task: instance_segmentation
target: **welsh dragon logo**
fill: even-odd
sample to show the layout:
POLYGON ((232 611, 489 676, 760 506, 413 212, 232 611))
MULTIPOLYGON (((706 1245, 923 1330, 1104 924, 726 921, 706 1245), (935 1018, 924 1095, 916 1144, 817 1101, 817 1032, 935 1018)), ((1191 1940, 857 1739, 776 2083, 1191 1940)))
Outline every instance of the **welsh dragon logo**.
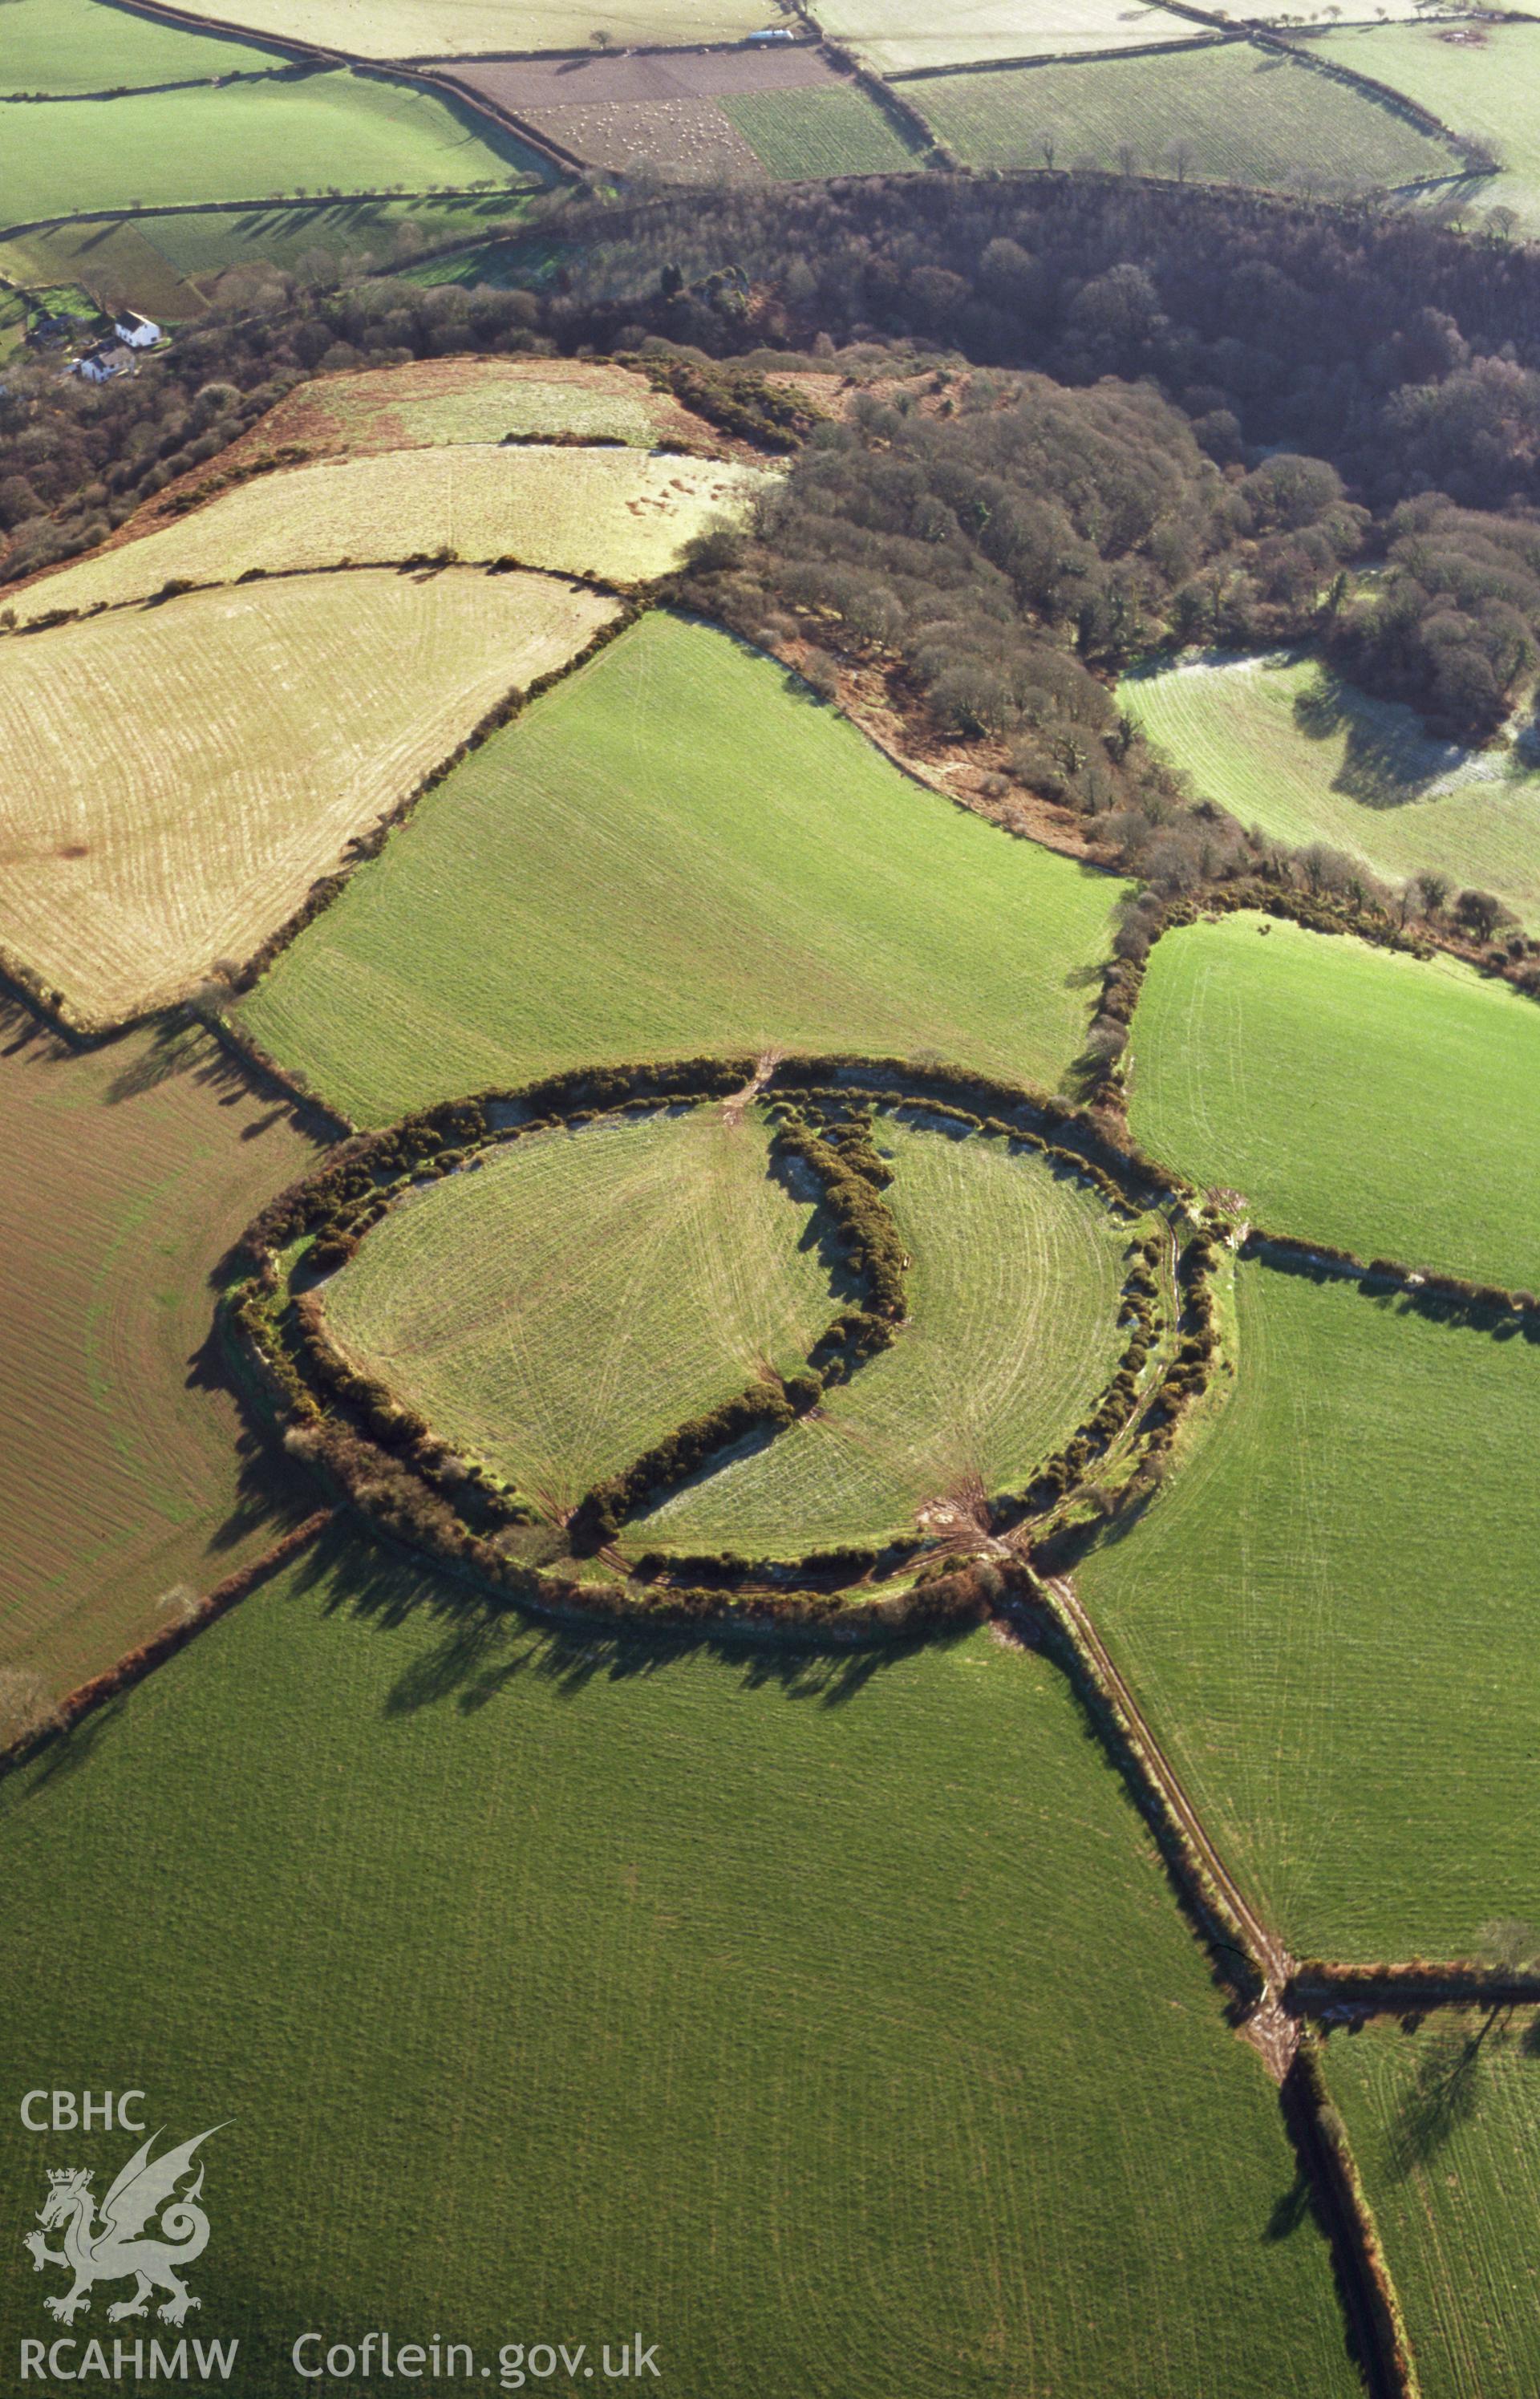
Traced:
POLYGON ((107 2309, 109 2322, 146 2315, 153 2289, 169 2294, 158 2310, 160 2319, 178 2326, 200 2301, 190 2295, 178 2274, 203 2252, 209 2237, 209 2222, 199 2202, 204 2176, 201 2162, 191 2186, 176 2198, 177 2186, 192 2172, 194 2154, 218 2125, 152 2160, 156 2134, 152 2134, 115 2177, 101 2202, 100 2222, 88 2169, 50 2169, 48 2197, 37 2218, 41 2228, 23 2236, 37 2272, 53 2264, 74 2274, 73 2286, 61 2296, 47 2296, 44 2305, 54 2317, 66 2324, 89 2308, 92 2284, 134 2277, 134 2294, 107 2309), (47 2247, 47 2231, 62 2226, 62 2248, 47 2247), (158 2237, 142 2237, 158 2212, 158 2237))

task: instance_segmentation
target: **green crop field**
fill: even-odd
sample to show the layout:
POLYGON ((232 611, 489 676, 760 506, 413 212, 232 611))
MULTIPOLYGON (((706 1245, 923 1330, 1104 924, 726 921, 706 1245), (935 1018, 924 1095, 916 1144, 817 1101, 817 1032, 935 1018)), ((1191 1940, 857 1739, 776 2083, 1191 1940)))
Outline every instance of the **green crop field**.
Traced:
POLYGON ((858 173, 903 171, 919 164, 922 143, 862 89, 854 86, 844 88, 790 89, 723 97, 719 105, 772 175, 786 181, 858 173))
POLYGON ((1250 657, 1207 656, 1124 676, 1119 699, 1171 760, 1190 774, 1199 791, 1277 841, 1299 846, 1319 841, 1355 856, 1380 876, 1398 883, 1424 867, 1497 891, 1531 924, 1540 922, 1540 770, 1515 749, 1470 752, 1429 738, 1412 710, 1362 695, 1307 657, 1273 654, 1250 657))
MULTIPOLYGON (((655 47, 732 42, 781 20, 779 0, 519 0, 516 24, 510 26, 508 0, 372 0, 361 10, 355 0, 240 0, 240 23, 279 40, 288 35, 373 59, 434 59, 450 56, 494 54, 508 48, 514 32, 520 52, 585 50, 599 31, 612 47, 655 47)), ((203 0, 195 0, 190 13, 219 16, 231 0, 205 7, 203 0)))
MULTIPOLYGON (((197 34, 137 14, 108 0, 4 0, 4 37, 0 41, 0 92, 64 94, 108 91, 275 70, 289 62, 290 53, 228 36, 197 34)), ((7 118, 6 148, 30 140, 33 120, 20 121, 7 118)))
POLYGON ((162 1626, 190 1594, 206 1592, 316 1503, 277 1457, 245 1438, 209 1337, 216 1262, 263 1198, 306 1169, 314 1153, 281 1114, 252 1096, 203 1035, 145 1033, 80 1054, 45 1038, 7 1009, 0 1037, 0 1106, 7 1164, 0 1184, 0 1248, 7 1264, 0 1303, 0 1451, 7 1464, 0 1503, 0 1743, 12 1738, 19 1694, 55 1698, 162 1626))
POLYGON ((584 1062, 781 1046, 944 1054, 1026 1078, 1056 1082, 1082 1047, 1091 969, 1105 951, 1117 881, 1003 834, 910 782, 850 725, 766 658, 707 628, 653 612, 457 770, 277 964, 241 1011, 258 1037, 358 1118, 385 1123, 412 1105, 584 1062))
POLYGON ((569 660, 615 612, 603 596, 542 577, 448 572, 422 579, 367 570, 193 593, 153 609, 117 612, 0 644, 0 741, 10 768, 0 794, 0 944, 93 1020, 115 1022, 182 993, 221 959, 243 959, 302 902, 315 876, 335 867, 348 841, 416 788, 499 699, 569 660))
POLYGON ((172 325, 203 313, 205 297, 174 268, 136 222, 116 221, 53 227, 0 241, 0 275, 11 282, 39 291, 68 284, 88 290, 103 307, 132 305, 162 325, 172 325))
POLYGON ((1535 2260, 1533 2229, 1540 2207, 1540 2020, 1529 2009, 1493 2024, 1485 2015, 1439 2012, 1412 2036, 1391 2023, 1370 2024, 1351 2039, 1332 2037, 1327 2055, 1328 2084, 1346 2124, 1375 2214, 1416 2355, 1423 2399, 1491 2399, 1540 2388, 1540 2267, 1535 2260))
POLYGON ((513 556, 524 566, 626 583, 655 579, 678 564, 684 546, 719 515, 740 516, 772 470, 628 449, 461 445, 413 449, 301 467, 255 479, 179 520, 25 586, 9 603, 23 624, 65 606, 78 610, 152 598, 170 580, 227 584, 256 569, 267 574, 428 558, 444 549, 470 563, 513 556))
POLYGON ((1471 188, 1470 200, 1482 210, 1498 206, 1513 210, 1530 239, 1540 230, 1540 116, 1533 102, 1540 71, 1540 25, 1466 20, 1454 23, 1356 27, 1330 32, 1310 46, 1334 63, 1393 86, 1461 134, 1473 135, 1488 146, 1499 161, 1499 172, 1471 188))
MULTIPOLYGON (((655 2343, 659 2387, 681 2399, 893 2399, 1098 2393, 1098 2399, 1237 2399, 1265 2364, 1267 2399, 1347 2399, 1356 2391, 1327 2260, 1263 2066, 1235 2036, 1138 1821, 1053 1667, 990 1638, 871 1660, 772 1652, 749 1660, 610 1641, 581 1650, 372 1553, 335 1547, 260 1593, 59 1754, 1 1785, 0 1897, 11 1965, 7 2044, 20 2084, 82 2088, 118 2057, 177 2138, 225 2122, 202 2154, 220 2237, 193 2272, 201 2337, 240 2337, 240 2373, 276 2388, 305 2327, 464 2339, 493 2364, 501 2342, 655 2343), (145 1940, 147 1893, 164 1931, 145 1940)), ((25 2133, 5 2110, 0 2153, 20 2213, 58 2148, 25 2133)), ((45 2325, 31 2273, 12 2270, 0 2301, 6 2342, 45 2325)))
POLYGON ((1124 1337, 1115 1329, 1127 1233, 1089 1191, 1003 1142, 916 1129, 882 1119, 878 1145, 893 1157, 896 1179, 885 1194, 912 1262, 907 1285, 910 1319, 897 1344, 831 1391, 816 1416, 803 1419, 769 1444, 708 1473, 628 1528, 631 1546, 794 1554, 810 1546, 868 1541, 912 1531, 926 1503, 1021 1482, 1080 1423, 1113 1372, 1124 1337))
POLYGON ((1193 20, 1142 0, 952 0, 941 9, 923 0, 818 0, 817 20, 827 34, 852 48, 880 73, 908 73, 953 64, 1047 54, 1101 50, 1193 36, 1203 29, 1193 20))
POLYGON ((625 1118, 522 1140, 395 1208, 327 1288, 327 1317, 346 1350, 409 1401, 455 1449, 487 1463, 549 1511, 568 1511, 599 1478, 618 1471, 676 1425, 737 1394, 766 1363, 784 1375, 798 1367, 837 1308, 827 1272, 804 1237, 812 1212, 770 1174, 766 1129, 756 1112, 731 1118, 713 1105, 682 1118, 625 1118))
MULTIPOLYGON (((0 149, 0 224, 121 206, 264 198, 335 186, 372 191, 549 177, 540 156, 468 110, 417 88, 341 71, 292 82, 271 80, 128 96, 109 102, 66 100, 25 108, 25 140, 8 139, 0 149)), ((18 103, 5 120, 13 130, 22 113, 18 103)))
POLYGON ((975 168, 1041 167, 1051 150, 1057 166, 1083 165, 1277 188, 1348 179, 1375 186, 1391 186, 1452 175, 1460 164, 1448 145, 1418 129, 1390 107, 1277 52, 1237 42, 1146 57, 1074 61, 935 77, 903 86, 905 95, 963 163, 975 168))
POLYGON ((1202 1185, 1238 1187, 1265 1228, 1520 1289, 1540 1284, 1540 1223, 1533 1200, 1540 1162, 1540 1118, 1533 1103, 1540 1070, 1540 1010, 1511 989, 1450 959, 1425 963, 1362 944, 1240 914, 1170 933, 1155 945, 1134 1023, 1131 1120, 1136 1139, 1202 1185))
POLYGON ((1295 1954, 1369 1959, 1470 1955, 1488 1919, 1540 1917, 1540 1865, 1531 1836, 1540 1781, 1533 1732, 1540 1686, 1532 1623, 1540 1507, 1531 1434, 1540 1399, 1540 1347, 1434 1321, 1338 1282, 1318 1283, 1258 1264, 1239 1268, 1237 1377, 1217 1419, 1145 1518, 1080 1567, 1079 1590, 1232 1867, 1295 1954))

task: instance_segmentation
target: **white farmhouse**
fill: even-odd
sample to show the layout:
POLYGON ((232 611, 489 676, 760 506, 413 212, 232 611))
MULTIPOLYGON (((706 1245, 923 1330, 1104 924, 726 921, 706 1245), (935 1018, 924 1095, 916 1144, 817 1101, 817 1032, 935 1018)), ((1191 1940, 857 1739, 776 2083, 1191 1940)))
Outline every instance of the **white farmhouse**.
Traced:
POLYGON ((134 350, 148 347, 161 337, 159 326, 133 310, 125 308, 115 315, 115 330, 119 341, 134 350))
POLYGON ((104 338, 84 353, 74 363, 73 370, 93 383, 101 384, 129 370, 133 364, 132 354, 123 344, 104 338))

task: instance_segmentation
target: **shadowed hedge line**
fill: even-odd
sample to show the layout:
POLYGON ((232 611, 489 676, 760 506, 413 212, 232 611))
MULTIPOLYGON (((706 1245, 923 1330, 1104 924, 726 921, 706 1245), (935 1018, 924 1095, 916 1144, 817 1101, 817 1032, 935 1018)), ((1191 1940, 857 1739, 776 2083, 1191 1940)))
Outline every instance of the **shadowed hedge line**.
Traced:
POLYGON ((1540 1296, 1526 1289, 1512 1290, 1377 1256, 1366 1263, 1347 1249, 1253 1227, 1247 1234, 1240 1254, 1284 1272, 1305 1275, 1315 1280, 1356 1281, 1365 1296, 1400 1298, 1409 1308, 1442 1322, 1454 1321, 1495 1333, 1520 1331, 1527 1340, 1540 1340, 1540 1296))
MULTIPOLYGON (((785 1427, 889 1339, 903 1314, 904 1250, 881 1190, 892 1177, 871 1136, 874 1105, 1007 1138, 1090 1186, 1126 1220, 1188 1186, 1110 1134, 1105 1122, 1053 1096, 954 1069, 844 1056, 789 1058, 761 1080, 751 1058, 699 1058, 568 1071, 516 1090, 490 1090, 420 1111, 380 1132, 356 1136, 261 1210, 236 1251, 250 1270, 225 1303, 230 1330, 286 1427, 286 1442, 385 1531, 533 1606, 695 1622, 717 1609, 736 1620, 926 1631, 979 1614, 977 1587, 930 1562, 914 1588, 845 1605, 836 1593, 859 1578, 900 1572, 925 1545, 916 1539, 814 1552, 792 1562, 747 1562, 728 1552, 687 1562, 653 1551, 625 1585, 603 1586, 517 1552, 539 1512, 473 1462, 459 1457, 381 1380, 361 1373, 332 1339, 313 1278, 342 1267, 372 1226, 412 1187, 469 1167, 485 1147, 615 1112, 694 1106, 756 1089, 777 1126, 772 1157, 816 1174, 843 1260, 861 1282, 863 1306, 843 1310, 815 1346, 805 1372, 764 1381, 678 1429, 625 1471, 588 1494, 565 1529, 574 1556, 601 1551, 640 1500, 691 1475, 724 1444, 785 1427)), ((1137 1386, 1155 1342, 1159 1233, 1135 1247, 1122 1300, 1132 1332, 1112 1384, 1053 1470, 1044 1500, 1063 1497, 1142 1405, 1152 1454, 1169 1438, 1180 1403, 1201 1379, 1213 1344, 1208 1322, 1195 1325, 1165 1380, 1141 1399, 1137 1386)), ((1209 1306, 1201 1270, 1212 1253, 1203 1237, 1191 1244, 1187 1311, 1209 1306)))

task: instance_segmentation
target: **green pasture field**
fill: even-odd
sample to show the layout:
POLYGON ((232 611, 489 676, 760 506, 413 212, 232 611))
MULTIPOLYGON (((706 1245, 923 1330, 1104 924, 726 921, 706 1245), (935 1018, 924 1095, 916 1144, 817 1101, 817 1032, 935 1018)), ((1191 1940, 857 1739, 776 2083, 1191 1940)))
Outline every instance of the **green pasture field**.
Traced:
POLYGON ((1218 1845, 1250 1897, 1295 1954, 1365 1960, 1471 1955, 1489 1919, 1540 1917, 1540 1862, 1531 1837, 1540 1781, 1533 1730, 1540 1686, 1532 1626, 1540 1497, 1533 1464, 1540 1347, 1421 1316, 1348 1284, 1244 1263, 1237 1271, 1238 1366, 1222 1410, 1144 1518, 1082 1564, 1076 1583, 1218 1845))
POLYGON ((1473 752, 1432 739, 1412 709, 1369 698, 1308 657, 1276 653, 1259 657, 1209 656, 1126 674, 1118 689, 1121 702, 1172 761, 1191 774, 1199 791, 1276 840, 1299 847, 1318 841, 1357 857, 1376 875, 1397 884, 1425 867, 1497 892, 1531 925, 1540 921, 1540 770, 1514 749, 1473 752))
POLYGON ((92 1051, 69 1051, 10 1007, 0 1023, 0 1119, 5 1125, 7 1170, 0 1181, 0 1744, 14 1737, 19 1701, 53 1699, 101 1669, 260 1551, 316 1501, 277 1454, 259 1453, 243 1434, 212 1338, 213 1275, 223 1253, 264 1199, 308 1168, 315 1153, 284 1115, 255 1097, 203 1034, 141 1032, 92 1051))
MULTIPOLYGON (((781 21, 780 0, 519 0, 516 22, 510 24, 508 0, 370 0, 366 11, 353 0, 240 0, 242 23, 267 36, 298 38, 380 61, 493 54, 509 48, 511 34, 520 52, 586 51, 599 31, 617 48, 732 42, 781 21)), ((206 13, 219 15, 228 0, 214 0, 206 13)), ((204 14, 203 0, 194 0, 193 13, 204 14)))
POLYGON ((789 89, 723 97, 718 104, 772 175, 784 181, 860 173, 902 171, 920 164, 922 143, 858 86, 842 88, 789 89))
POLYGON ((87 288, 103 307, 126 305, 167 326, 198 316, 206 305, 204 298, 169 262, 138 224, 125 221, 64 225, 0 241, 0 277, 36 291, 66 284, 87 288))
MULTIPOLYGON (((68 1745, 1 1785, 0 1895, 11 1962, 7 2043, 19 2087, 82 2087, 119 2057, 171 2138, 223 2123, 202 2153, 214 2238, 191 2275, 199 2337, 237 2337, 252 2388, 286 2386, 297 2332, 465 2339, 493 2369, 503 2342, 655 2343, 658 2387, 677 2399, 1236 2399, 1264 2371, 1268 2399, 1348 2399, 1356 2390, 1327 2259, 1263 2067, 1234 2033, 1140 1823, 1053 1666, 990 1637, 894 1655, 722 1654, 615 1639, 582 1647, 339 1540, 238 1608, 68 1745), (161 1937, 146 1941, 146 1894, 157 1895, 161 1937)), ((40 2204, 58 2146, 23 2132, 13 2106, 0 2123, 0 2159, 19 2216, 40 2204)), ((51 2328, 20 2254, 0 2297, 5 2343, 51 2328)), ((103 2182, 129 2145, 97 2134, 70 2152, 103 2182)))
POLYGON ((1493 2023, 1486 2015, 1440 2011, 1425 2019, 1413 2037, 1386 2020, 1371 2023, 1350 2039, 1333 2034, 1326 2056, 1327 2078, 1371 2199, 1415 2353, 1423 2399, 1489 2399, 1540 2388, 1540 2271, 1533 2231, 1540 2208, 1540 2018, 1526 2009, 1493 2023))
POLYGON ((904 73, 995 59, 1114 49, 1119 47, 1188 38, 1204 30, 1191 20, 1142 0, 951 0, 941 8, 925 0, 819 0, 817 19, 827 34, 852 48, 880 73, 904 73))
POLYGON ((0 795, 0 945, 97 1023, 118 1022, 182 996, 221 961, 242 961, 303 902, 315 878, 337 867, 351 842, 413 790, 508 693, 566 665, 616 612, 602 595, 541 576, 479 576, 460 569, 425 578, 375 570, 299 577, 184 595, 155 609, 122 611, 0 643, 0 748, 8 763, 0 795))
POLYGON ((411 1403, 454 1448, 492 1467, 551 1513, 567 1512, 596 1480, 618 1471, 678 1424, 737 1394, 765 1368, 794 1372, 837 1309, 829 1276, 807 1229, 813 1212, 770 1172, 767 1129, 757 1110, 733 1117, 711 1105, 686 1114, 615 1119, 521 1140, 394 1208, 326 1289, 327 1317, 346 1351, 411 1403))
POLYGON ((204 281, 230 270, 265 265, 288 272, 308 256, 319 252, 337 260, 371 255, 382 268, 449 243, 469 241, 517 220, 529 204, 528 196, 501 189, 480 197, 454 198, 414 197, 395 199, 281 203, 236 211, 210 210, 139 219, 138 225, 177 273, 204 281))
POLYGON ((909 1320, 896 1345, 830 1392, 817 1414, 691 1484, 627 1528, 628 1545, 793 1555, 809 1547, 871 1541, 915 1530, 917 1514, 933 1501, 1020 1484, 1081 1422, 1114 1371, 1125 1335, 1115 1329, 1128 1234, 1085 1186, 1053 1175, 1039 1159, 1005 1142, 925 1129, 880 1118, 877 1145, 893 1159, 896 1178, 885 1193, 910 1256, 909 1320))
POLYGON ((583 1063, 782 1047, 945 1055, 1013 1076, 1055 1084, 1078 1052, 1119 883, 1000 831, 912 783, 845 721, 770 660, 709 628, 654 611, 458 768, 280 960, 240 1011, 260 1039, 360 1119, 385 1123, 412 1105, 583 1063))
POLYGON ((8 603, 22 624, 64 609, 153 599, 169 580, 228 584, 255 570, 270 574, 434 558, 446 548, 452 559, 480 564, 506 557, 542 571, 628 583, 654 580, 679 565, 686 545, 719 515, 741 516, 773 470, 627 449, 464 444, 393 452, 304 466, 253 479, 178 520, 26 585, 8 603))
POLYGON ((1132 1128, 1139 1142, 1202 1185, 1237 1187, 1264 1228, 1517 1289, 1540 1286, 1540 1220, 1533 1201, 1540 1165, 1540 1010, 1507 986, 1448 958, 1424 963, 1344 938, 1318 935, 1248 914, 1168 933, 1154 949, 1133 1027, 1132 1128))
POLYGON ((1474 135, 1489 146, 1500 162, 1498 173, 1468 187, 1469 203, 1483 210, 1499 205, 1515 210, 1529 239, 1540 232, 1540 117, 1533 102, 1540 72, 1540 24, 1466 21, 1351 28, 1330 32, 1311 43, 1311 48, 1336 64, 1393 86, 1461 134, 1474 135))
POLYGON ((1050 144, 1057 166, 1085 165, 1275 188, 1341 180, 1385 187, 1450 176, 1460 164, 1449 146, 1409 123, 1388 106, 1277 52, 1238 42, 1136 58, 1056 62, 906 83, 903 93, 966 166, 1006 169, 1044 166, 1050 144))
MULTIPOLYGON (((540 156, 466 110, 421 89, 340 71, 291 82, 273 80, 129 96, 110 102, 63 101, 26 108, 21 132, 0 147, 0 224, 101 209, 284 197, 331 187, 402 191, 437 183, 548 180, 550 170, 540 156)), ((21 120, 20 103, 5 121, 21 120)))
MULTIPOLYGON (((66 94, 106 91, 277 70, 289 62, 290 54, 232 36, 195 33, 140 15, 106 0, 3 0, 4 31, 0 45, 0 92, 66 94)), ((29 140, 32 120, 4 119, 6 145, 29 140)))

